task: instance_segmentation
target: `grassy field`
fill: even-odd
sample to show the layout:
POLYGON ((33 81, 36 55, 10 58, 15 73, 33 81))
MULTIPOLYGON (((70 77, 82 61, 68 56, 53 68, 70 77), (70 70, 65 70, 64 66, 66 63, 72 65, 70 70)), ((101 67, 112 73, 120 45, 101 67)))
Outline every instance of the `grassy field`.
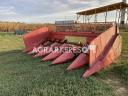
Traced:
POLYGON ((81 74, 86 70, 84 69, 77 70, 70 72, 64 72, 64 69, 70 64, 68 63, 66 64, 53 67, 49 67, 50 62, 40 62, 40 58, 34 59, 32 57, 22 53, 22 49, 24 48, 22 38, 18 36, 11 34, 4 33, 0 33, 0 96, 128 96, 128 54, 128 33, 121 33, 123 37, 123 50, 121 58, 116 61, 113 65, 106 69, 86 79, 80 78, 81 74))

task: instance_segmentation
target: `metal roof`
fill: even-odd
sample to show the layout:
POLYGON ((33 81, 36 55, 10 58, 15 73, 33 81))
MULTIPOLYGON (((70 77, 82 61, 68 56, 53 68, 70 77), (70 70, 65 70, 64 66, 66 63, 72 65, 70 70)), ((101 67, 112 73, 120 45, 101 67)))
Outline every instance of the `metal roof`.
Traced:
POLYGON ((120 3, 117 3, 105 6, 101 7, 88 10, 82 11, 75 14, 82 15, 91 15, 95 14, 100 13, 111 11, 118 10, 119 9, 123 9, 128 7, 128 4, 123 2, 118 2, 120 3))

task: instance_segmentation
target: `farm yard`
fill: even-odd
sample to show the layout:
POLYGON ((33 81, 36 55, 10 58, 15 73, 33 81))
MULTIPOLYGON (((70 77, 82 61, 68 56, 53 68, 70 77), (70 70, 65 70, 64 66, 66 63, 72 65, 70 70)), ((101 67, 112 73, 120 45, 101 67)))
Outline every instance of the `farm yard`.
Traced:
POLYGON ((17 36, 12 33, 2 33, 1 31, 0 36, 0 96, 128 96, 128 54, 128 33, 126 32, 120 32, 123 37, 123 49, 121 57, 117 60, 109 67, 104 70, 99 72, 92 76, 86 79, 81 78, 80 75, 85 71, 86 67, 79 70, 75 70, 70 72, 65 72, 64 69, 68 66, 70 62, 62 65, 51 67, 47 66, 51 64, 51 62, 40 62, 41 59, 39 58, 34 59, 30 56, 23 53, 22 52, 24 45, 22 39, 22 37, 17 36))

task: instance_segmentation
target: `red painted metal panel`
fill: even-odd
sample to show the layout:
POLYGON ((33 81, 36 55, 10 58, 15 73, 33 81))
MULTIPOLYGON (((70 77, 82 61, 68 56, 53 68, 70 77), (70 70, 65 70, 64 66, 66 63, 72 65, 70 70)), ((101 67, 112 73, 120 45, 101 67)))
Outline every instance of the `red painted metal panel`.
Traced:
POLYGON ((93 40, 91 40, 93 41, 89 44, 94 47, 95 45, 95 49, 91 48, 90 51, 90 55, 89 53, 90 58, 89 62, 90 64, 90 68, 93 64, 102 53, 105 49, 104 49, 107 45, 110 40, 113 36, 117 35, 116 28, 116 26, 114 26, 112 27, 101 34, 93 40))
POLYGON ((39 45, 47 39, 49 35, 48 28, 44 27, 45 28, 41 28, 37 30, 31 32, 24 35, 23 38, 25 46, 25 51, 29 51, 33 49, 33 47, 38 46, 39 45))

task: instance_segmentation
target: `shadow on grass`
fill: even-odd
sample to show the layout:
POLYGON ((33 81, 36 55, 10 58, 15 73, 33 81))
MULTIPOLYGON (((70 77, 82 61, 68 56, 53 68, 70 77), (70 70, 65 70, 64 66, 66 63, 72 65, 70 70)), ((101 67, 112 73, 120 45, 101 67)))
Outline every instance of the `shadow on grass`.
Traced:
POLYGON ((54 66, 48 66, 52 64, 51 63, 50 61, 48 62, 40 62, 41 60, 41 58, 34 58, 30 55, 26 55, 28 54, 22 52, 22 50, 12 50, 10 51, 4 52, 0 52, 0 64, 4 64, 9 65, 11 64, 12 66, 15 65, 20 66, 18 67, 23 66, 27 66, 25 67, 29 66, 32 67, 33 65, 36 69, 37 67, 42 69, 42 70, 46 69, 44 70, 49 70, 53 71, 53 75, 55 71, 56 72, 60 73, 63 72, 63 75, 75 75, 76 77, 76 73, 79 79, 80 77, 83 73, 84 73, 88 66, 86 66, 82 68, 79 69, 66 72, 65 71, 67 67, 71 64, 73 60, 67 63, 62 64, 54 66), (62 72, 59 72, 60 71, 62 72))
POLYGON ((21 50, 12 50, 10 51, 0 52, 0 56, 11 54, 21 53, 23 51, 21 50))

